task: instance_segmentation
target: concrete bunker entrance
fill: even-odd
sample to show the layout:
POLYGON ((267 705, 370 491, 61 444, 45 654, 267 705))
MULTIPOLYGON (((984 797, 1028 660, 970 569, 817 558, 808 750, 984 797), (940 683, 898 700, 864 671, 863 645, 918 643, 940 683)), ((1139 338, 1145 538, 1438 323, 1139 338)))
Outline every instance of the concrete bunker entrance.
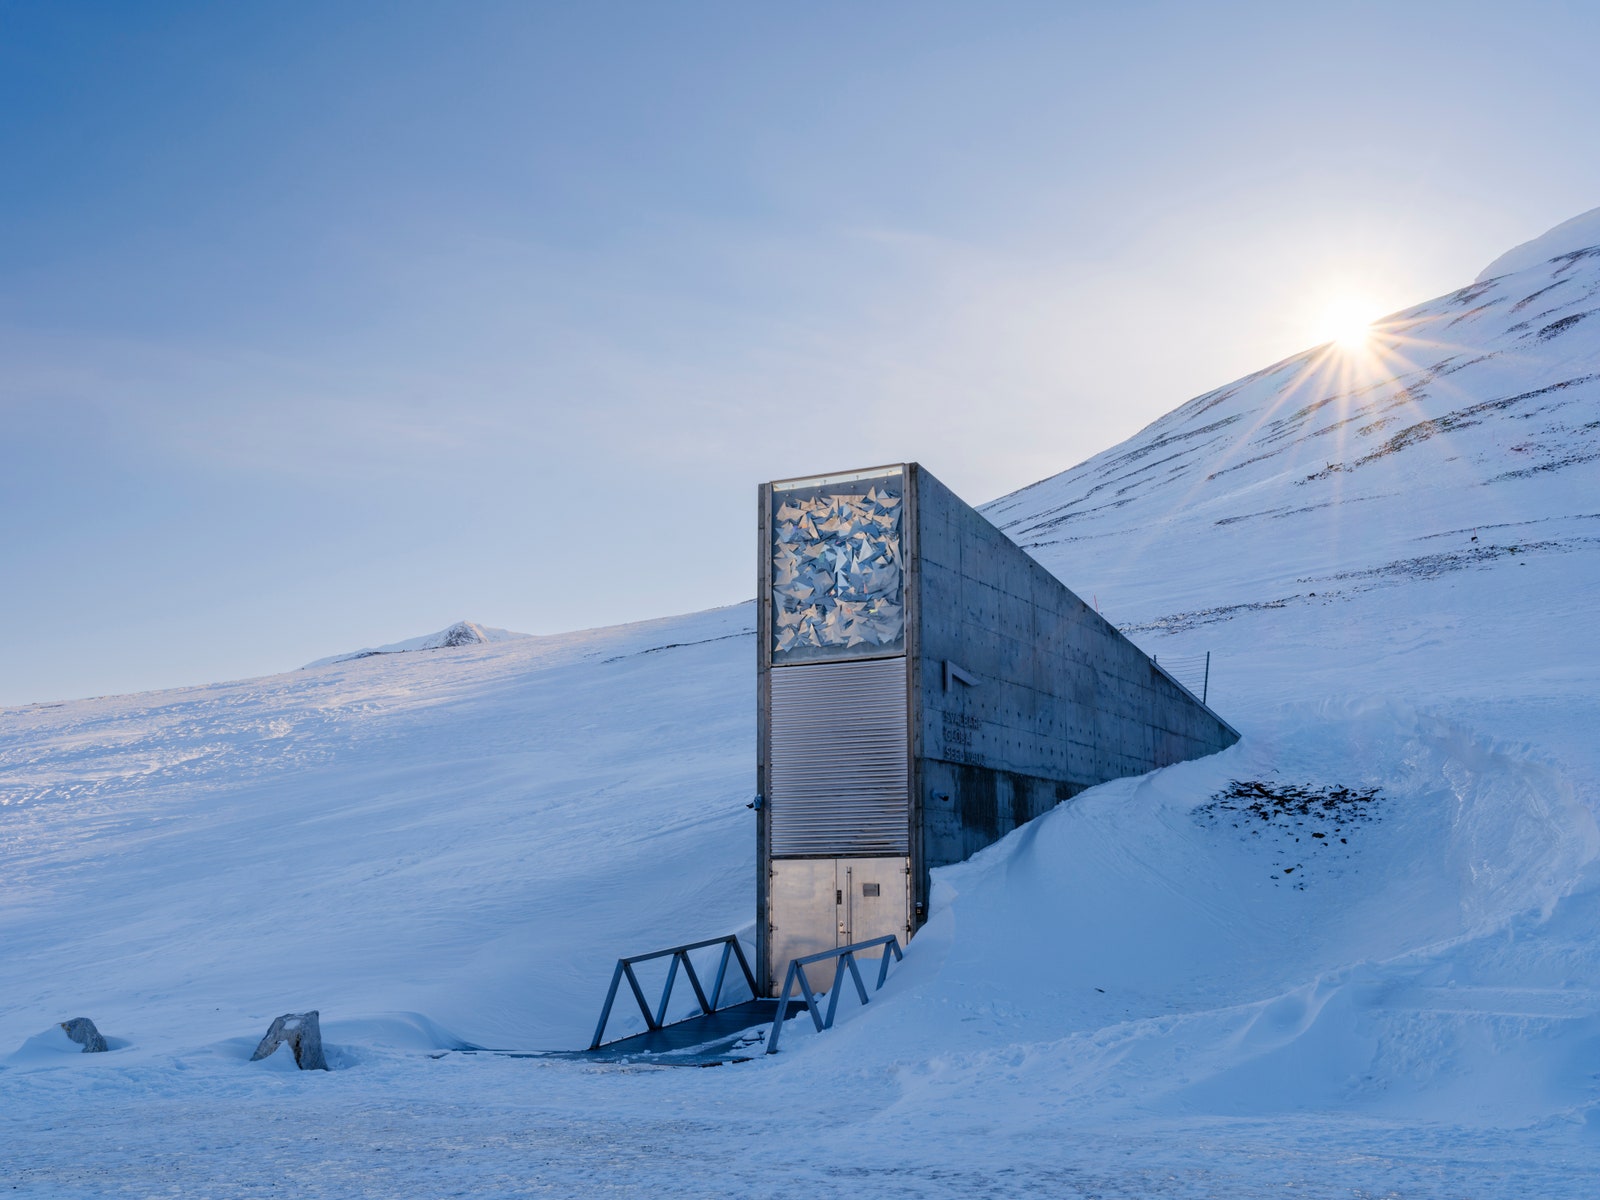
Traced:
POLYGON ((1017 545, 916 463, 772 482, 761 487, 759 509, 757 968, 762 995, 774 995, 791 959, 891 933, 906 942, 927 917, 930 870, 962 860, 1088 786, 1221 750, 1239 735, 1017 545))
POLYGON ((618 960, 589 1055, 696 1064, 742 1060, 755 1042, 753 1023, 772 1021, 767 1053, 775 1050, 783 1022, 803 1007, 821 1032, 830 1024, 846 979, 868 1000, 857 957, 877 961, 876 984, 882 986, 891 960, 927 918, 930 871, 964 859, 1091 785, 1212 753, 1237 742, 1239 734, 1013 542, 916 463, 768 483, 761 487, 758 583, 757 954, 750 965, 734 934, 618 960), (605 1044, 603 1040, 619 989, 636 999, 648 1031, 605 1044), (663 1026, 680 966, 702 1005, 699 1015, 663 1026), (633 966, 658 959, 670 961, 659 1001, 648 1004, 633 966), (718 1005, 733 961, 754 990, 755 999, 718 1005), (708 994, 689 955, 715 945, 722 956, 708 994), (815 993, 830 992, 824 1014, 815 993))

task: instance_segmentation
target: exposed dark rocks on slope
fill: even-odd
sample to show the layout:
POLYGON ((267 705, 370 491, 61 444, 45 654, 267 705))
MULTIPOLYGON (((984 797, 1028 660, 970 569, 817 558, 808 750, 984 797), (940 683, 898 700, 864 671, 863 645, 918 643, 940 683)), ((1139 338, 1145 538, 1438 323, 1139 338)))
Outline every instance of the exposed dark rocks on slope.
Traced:
POLYGON ((1213 819, 1224 813, 1239 813, 1267 822, 1283 818, 1311 817, 1331 822, 1335 828, 1354 822, 1369 822, 1375 819, 1374 809, 1382 788, 1351 788, 1343 786, 1303 786, 1270 780, 1234 781, 1196 812, 1213 819))
POLYGON ((1295 890, 1306 890, 1303 855, 1333 846, 1348 846, 1351 827, 1377 821, 1381 787, 1353 788, 1345 786, 1304 786, 1271 780, 1235 780, 1194 812, 1197 820, 1212 826, 1225 820, 1247 840, 1266 834, 1275 844, 1274 855, 1280 858, 1271 872, 1274 882, 1289 882, 1295 890))

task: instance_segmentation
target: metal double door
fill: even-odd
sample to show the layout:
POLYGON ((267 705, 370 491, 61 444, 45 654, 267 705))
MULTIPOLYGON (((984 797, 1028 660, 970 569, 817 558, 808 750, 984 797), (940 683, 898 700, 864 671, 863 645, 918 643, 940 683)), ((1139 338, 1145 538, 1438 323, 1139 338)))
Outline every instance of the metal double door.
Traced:
MULTIPOLYGON (((890 934, 906 944, 910 930, 909 858, 899 857, 797 858, 771 860, 770 888, 769 975, 775 990, 781 987, 791 959, 890 934)), ((808 981, 818 990, 832 987, 835 962, 825 961, 806 968, 808 981)))

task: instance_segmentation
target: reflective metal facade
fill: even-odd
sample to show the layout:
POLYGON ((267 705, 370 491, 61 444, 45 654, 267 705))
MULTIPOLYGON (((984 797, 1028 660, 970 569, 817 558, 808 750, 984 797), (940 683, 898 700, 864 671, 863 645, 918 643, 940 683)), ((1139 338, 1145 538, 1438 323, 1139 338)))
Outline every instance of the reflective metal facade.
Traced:
POLYGON ((775 670, 771 673, 770 807, 771 853, 775 856, 823 856, 908 854, 909 840, 906 661, 896 658, 804 664, 775 670))
POLYGON ((903 651, 905 628, 904 581, 901 532, 904 507, 903 473, 897 468, 891 472, 847 479, 773 486, 771 522, 771 632, 773 664, 828 660, 903 651))

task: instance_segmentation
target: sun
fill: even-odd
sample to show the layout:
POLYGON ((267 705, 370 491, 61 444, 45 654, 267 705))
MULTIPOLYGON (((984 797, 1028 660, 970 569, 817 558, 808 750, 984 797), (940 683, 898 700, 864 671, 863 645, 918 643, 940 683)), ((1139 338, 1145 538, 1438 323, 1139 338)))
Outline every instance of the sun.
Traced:
POLYGON ((1348 294, 1333 298, 1323 308, 1316 332, 1318 342, 1331 342, 1338 348, 1348 353, 1358 352, 1366 348, 1372 332, 1372 322, 1379 309, 1365 297, 1348 294))

